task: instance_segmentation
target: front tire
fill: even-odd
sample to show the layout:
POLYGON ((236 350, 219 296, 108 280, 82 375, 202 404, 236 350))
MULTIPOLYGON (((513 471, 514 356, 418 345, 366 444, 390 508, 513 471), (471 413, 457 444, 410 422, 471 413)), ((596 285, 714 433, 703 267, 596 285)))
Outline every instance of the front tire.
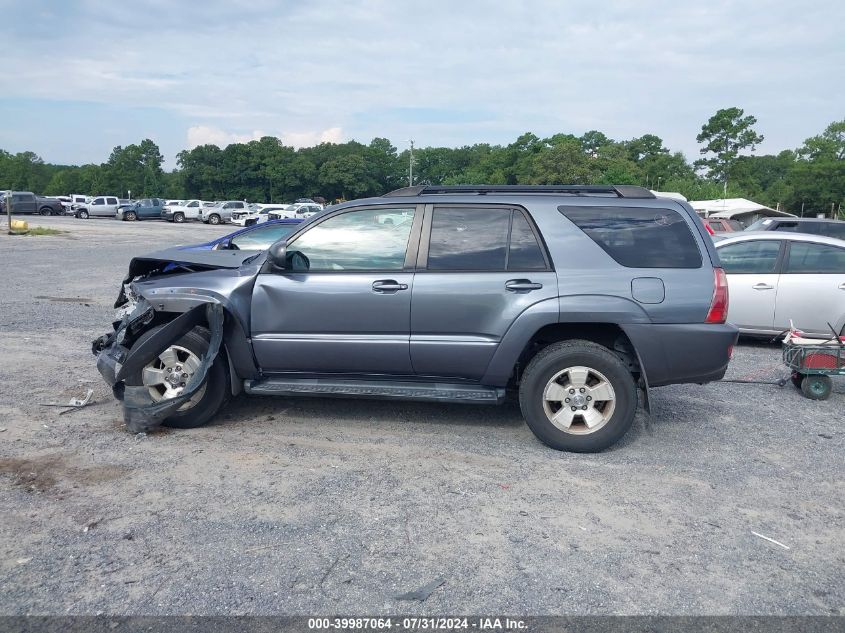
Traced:
POLYGON ((41 216, 51 216, 52 214, 52 210, 48 207, 44 207, 39 210, 41 216))
POLYGON ((219 215, 215 214, 211 214, 208 218, 208 223, 212 225, 217 225, 221 223, 221 219, 219 215))
MULTIPOLYGON (((129 385, 142 385, 148 387, 152 400, 158 402, 179 395, 204 356, 208 353, 210 335, 207 329, 197 327, 170 346, 148 365, 135 375, 129 377, 125 382, 129 385), (182 379, 173 384, 169 379, 177 373, 182 379)), ((203 385, 192 398, 163 422, 164 426, 182 429, 196 428, 209 422, 219 410, 224 407, 230 396, 228 369, 222 354, 218 354, 208 371, 203 385)), ((164 326, 159 326, 148 331, 138 338, 133 346, 141 344, 150 338, 164 326)))
POLYGON ((82 219, 88 219, 89 215, 87 211, 83 210, 82 210, 78 212, 77 216, 82 219))
POLYGON ((554 449, 575 452, 599 452, 611 446, 624 436, 633 423, 638 402, 635 381, 627 366, 607 348, 586 340, 573 340, 553 344, 540 351, 530 362, 521 379, 519 391, 520 408, 530 429, 542 442, 554 449))
POLYGON ((176 212, 173 217, 173 221, 176 223, 182 223, 185 221, 185 217, 183 213, 179 212, 176 212))
POLYGON ((129 211, 124 214, 124 218, 122 218, 126 221, 135 221, 137 218, 137 214, 133 211, 129 211))

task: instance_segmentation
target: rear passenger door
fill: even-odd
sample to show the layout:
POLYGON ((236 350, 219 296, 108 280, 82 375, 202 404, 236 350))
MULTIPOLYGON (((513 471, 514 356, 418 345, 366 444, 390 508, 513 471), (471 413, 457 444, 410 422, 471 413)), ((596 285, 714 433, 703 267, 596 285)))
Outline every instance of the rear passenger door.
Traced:
POLYGON ((426 205, 411 304, 411 362, 417 375, 478 379, 482 377, 500 341, 514 320, 526 309, 537 302, 557 297, 557 279, 538 232, 526 211, 515 206, 455 205, 426 205))
POLYGON ((778 331, 788 329, 790 319, 799 330, 814 333, 831 333, 828 323, 839 331, 845 319, 845 249, 833 245, 789 240, 778 288, 774 324, 778 331))
POLYGON ((727 275, 729 287, 729 304, 728 321, 745 330, 772 331, 775 326, 775 308, 781 276, 779 271, 784 241, 776 239, 741 241, 717 248, 722 266, 727 275))

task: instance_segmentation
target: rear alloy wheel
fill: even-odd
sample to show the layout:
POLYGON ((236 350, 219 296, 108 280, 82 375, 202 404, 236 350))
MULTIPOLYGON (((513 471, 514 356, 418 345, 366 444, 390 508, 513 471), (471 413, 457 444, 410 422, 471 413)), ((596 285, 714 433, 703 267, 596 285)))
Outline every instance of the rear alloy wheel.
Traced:
POLYGON ((183 213, 179 212, 176 212, 173 217, 173 221, 176 223, 182 223, 185 221, 185 217, 183 213))
POLYGON ((214 225, 216 225, 220 224, 221 220, 220 216, 217 214, 211 214, 208 219, 208 223, 214 225))
POLYGON ((135 221, 137 218, 136 213, 133 211, 127 211, 124 215, 124 220, 127 221, 135 221))
POLYGON ((575 340, 553 344, 545 348, 532 359, 522 377, 519 392, 520 407, 528 425, 538 438, 553 449, 577 452, 596 452, 606 449, 623 437, 633 423, 638 402, 634 378, 622 360, 606 348, 590 341, 575 340))
POLYGON ((78 217, 82 219, 88 219, 89 217, 89 215, 87 211, 86 210, 82 210, 78 212, 78 217))

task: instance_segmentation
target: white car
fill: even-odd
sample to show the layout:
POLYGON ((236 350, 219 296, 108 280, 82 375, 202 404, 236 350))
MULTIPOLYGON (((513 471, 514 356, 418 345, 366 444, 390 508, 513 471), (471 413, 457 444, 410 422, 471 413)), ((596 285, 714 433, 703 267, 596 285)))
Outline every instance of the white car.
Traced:
POLYGON ((88 196, 81 194, 71 194, 68 196, 70 199, 70 203, 69 207, 66 207, 66 213, 72 215, 76 210, 78 206, 83 206, 92 200, 92 198, 88 196))
POLYGON ((204 223, 215 225, 232 221, 232 213, 239 213, 248 212, 248 207, 246 202, 235 200, 233 201, 221 201, 210 207, 203 206, 200 218, 204 223))
POLYGON ((308 218, 317 213, 323 210, 323 205, 316 203, 295 203, 287 207, 286 211, 293 214, 288 217, 303 218, 308 218))
POLYGON ((232 223, 239 226, 249 226, 263 223, 270 219, 272 214, 272 219, 285 218, 293 218, 295 215, 286 213, 287 205, 257 205, 258 209, 245 212, 232 212, 232 223))
POLYGON ((727 320, 737 326, 743 334, 775 335, 790 329, 790 321, 801 331, 814 334, 832 334, 831 327, 839 334, 845 326, 845 240, 816 235, 773 231, 754 232, 745 231, 732 234, 716 243, 716 249, 727 276, 729 288, 729 310, 727 320))
POLYGON ((179 204, 170 204, 174 201, 167 202, 162 213, 162 218, 172 222, 181 223, 187 220, 201 220, 201 210, 205 204, 202 200, 185 200, 179 204))

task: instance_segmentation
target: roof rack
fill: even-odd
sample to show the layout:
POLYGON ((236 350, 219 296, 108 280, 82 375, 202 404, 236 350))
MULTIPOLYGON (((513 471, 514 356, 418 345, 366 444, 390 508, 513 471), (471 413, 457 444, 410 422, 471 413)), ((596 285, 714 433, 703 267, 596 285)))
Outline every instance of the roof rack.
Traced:
POLYGON ((474 194, 478 195, 497 194, 563 194, 580 196, 599 195, 611 195, 621 198, 655 198, 654 194, 644 187, 629 185, 460 185, 450 186, 428 185, 420 185, 398 189, 387 193, 382 197, 410 197, 441 194, 474 194))

